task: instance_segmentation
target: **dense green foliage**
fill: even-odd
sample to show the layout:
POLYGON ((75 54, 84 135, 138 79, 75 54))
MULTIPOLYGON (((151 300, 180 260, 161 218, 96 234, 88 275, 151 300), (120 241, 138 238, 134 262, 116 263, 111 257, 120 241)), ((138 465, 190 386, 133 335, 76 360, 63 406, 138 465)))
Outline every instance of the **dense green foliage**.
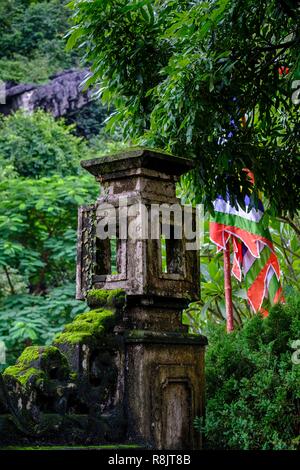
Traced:
POLYGON ((86 51, 86 59, 92 62, 93 77, 88 82, 100 83, 103 101, 114 104, 117 111, 112 117, 112 122, 122 124, 124 139, 132 139, 172 151, 176 154, 193 157, 197 160, 198 168, 190 182, 190 190, 210 206, 217 193, 225 194, 226 189, 240 197, 241 202, 250 185, 242 168, 250 168, 257 178, 253 194, 254 201, 258 190, 262 190, 274 211, 294 213, 300 206, 300 193, 297 175, 300 170, 299 147, 299 106, 292 99, 294 81, 299 79, 299 22, 297 18, 297 2, 293 3, 288 0, 216 0, 204 1, 121 0, 117 2, 84 0, 71 2, 74 12, 75 25, 69 41, 70 46, 77 44, 86 51), (286 65, 290 70, 279 75, 278 68, 286 65), (244 126, 240 123, 246 113, 248 118, 244 126))
MULTIPOLYGON (((60 332, 65 324, 70 322, 78 313, 84 312, 87 308, 86 303, 75 301, 75 291, 74 282, 70 283, 65 283, 62 287, 53 288, 46 296, 21 293, 8 296, 2 300, 0 314, 1 319, 0 324, 0 339, 5 342, 7 350, 7 355, 6 360, 7 364, 13 363, 22 351, 25 346, 32 344, 39 345, 50 344, 56 334, 60 332)), ((5 364, 0 364, 0 370, 5 368, 5 364)))
MULTIPOLYGON (((0 266, 5 266, 9 281, 9 272, 15 272, 20 275, 31 293, 44 293, 52 286, 60 285, 74 278, 75 264, 74 266, 77 217, 77 209, 79 205, 93 200, 97 194, 93 180, 87 175, 79 178, 75 176, 46 178, 42 178, 38 180, 26 179, 11 179, 0 183, 1 200, 0 219, 1 240, 0 257, 0 266)), ((14 290, 12 282, 11 293, 13 294, 14 290)))
POLYGON ((70 125, 72 124, 75 125, 73 132, 78 136, 83 137, 88 140, 90 140, 96 136, 98 136, 104 127, 104 122, 107 117, 107 111, 105 107, 101 105, 100 100, 96 100, 89 103, 89 104, 79 110, 68 114, 65 118, 66 122, 70 125))
POLYGON ((48 177, 55 174, 59 174, 63 176, 79 173, 79 161, 83 154, 87 152, 87 146, 78 138, 72 134, 73 128, 65 125, 63 120, 57 121, 50 115, 38 110, 34 113, 30 115, 22 111, 18 111, 7 117, 0 119, 0 164, 4 171, 7 168, 19 176, 33 178, 48 177))
POLYGON ((10 80, 17 82, 39 82, 46 81, 51 74, 77 64, 77 54, 66 53, 64 36, 68 27, 69 15, 65 0, 52 0, 48 1, 38 0, 34 1, 28 0, 0 0, 0 28, 1 32, 0 43, 0 79, 5 81, 10 80))
POLYGON ((0 339, 4 340, 8 350, 7 360, 11 361, 22 349, 27 344, 43 344, 50 341, 56 332, 77 313, 86 309, 86 305, 75 300, 75 257, 77 214, 78 205, 94 200, 98 190, 92 179, 87 176, 70 176, 63 178, 59 176, 48 178, 35 179, 12 178, 0 183, 1 202, 0 217, 0 339))
MULTIPOLYGON (((72 1, 75 23, 69 44, 79 43, 86 52, 86 60, 93 63, 93 76, 89 83, 101 84, 99 94, 114 111, 105 131, 114 133, 109 142, 106 132, 99 134, 106 111, 96 102, 58 122, 41 110, 31 115, 18 112, 0 121, 0 337, 8 347, 7 363, 12 363, 26 345, 50 344, 56 334, 79 313, 87 309, 86 303, 74 300, 75 258, 77 207, 95 200, 99 189, 91 176, 80 173, 79 160, 118 149, 121 131, 125 141, 163 148, 180 155, 194 157, 198 164, 196 172, 181 182, 177 193, 186 202, 205 201, 208 206, 217 193, 228 189, 239 195, 243 167, 250 167, 255 173, 257 185, 254 189, 264 191, 268 206, 277 213, 270 220, 271 230, 283 274, 283 285, 287 293, 300 288, 300 224, 295 212, 300 205, 299 179, 299 106, 292 101, 295 80, 299 80, 299 24, 294 3, 289 0, 212 0, 208 1, 150 0, 86 1, 72 1), (278 67, 289 66, 289 73, 278 74, 278 67), (244 126, 239 124, 246 112, 248 120, 244 126)), ((267 320, 251 315, 242 286, 233 280, 234 317, 237 330, 231 335, 225 334, 224 323, 225 316, 223 260, 209 240, 207 219, 201 256, 201 299, 186 310, 185 317, 194 332, 206 332, 210 338, 207 359, 207 418, 204 428, 207 446, 213 448, 290 449, 299 448, 299 366, 291 363, 291 341, 300 338, 300 302, 298 296, 286 306, 276 306, 267 320)), ((55 72, 78 64, 78 52, 65 52, 65 33, 68 27, 70 14, 65 7, 67 0, 0 0, 0 80, 44 82, 55 72)), ((99 292, 93 290, 88 303, 99 302, 99 292)), ((247 190, 248 183, 243 181, 243 190, 247 190)))
MULTIPOLYGON (((7 362, 11 364, 27 344, 47 344, 76 314, 86 310, 86 304, 75 300, 75 276, 77 209, 79 205, 94 201, 99 190, 92 177, 82 174, 79 161, 106 150, 106 135, 98 136, 105 116, 105 109, 93 102, 88 106, 67 116, 65 120, 56 120, 50 115, 42 111, 37 111, 31 114, 18 111, 6 117, 0 115, 0 192, 1 196, 0 213, 0 339, 4 341, 7 349, 7 362)), ((70 13, 65 7, 66 0, 35 1, 25 0, 0 1, 0 79, 16 82, 46 82, 53 73, 78 65, 77 53, 65 51, 65 39, 70 13)))
POLYGON ((1 196, 0 219, 0 339, 4 341, 8 350, 7 361, 12 362, 26 344, 48 344, 55 334, 77 313, 86 310, 86 304, 76 301, 74 297, 77 209, 79 205, 94 201, 99 189, 91 177, 80 173, 80 159, 89 156, 88 144, 73 135, 74 127, 69 127, 62 121, 55 121, 53 117, 41 111, 29 115, 19 111, 0 121, 0 192, 1 196))
MULTIPOLYGON (((292 354, 299 356, 292 343, 299 339, 300 323, 300 295, 288 299, 287 305, 277 305, 272 309, 268 318, 263 319, 258 315, 247 321, 242 329, 228 335, 223 326, 212 325, 209 334, 209 345, 206 357, 206 372, 207 394, 206 419, 204 430, 207 448, 219 449, 299 449, 300 419, 300 365, 292 362, 292 354)), ((200 428, 204 424, 197 419, 196 424, 200 428)))

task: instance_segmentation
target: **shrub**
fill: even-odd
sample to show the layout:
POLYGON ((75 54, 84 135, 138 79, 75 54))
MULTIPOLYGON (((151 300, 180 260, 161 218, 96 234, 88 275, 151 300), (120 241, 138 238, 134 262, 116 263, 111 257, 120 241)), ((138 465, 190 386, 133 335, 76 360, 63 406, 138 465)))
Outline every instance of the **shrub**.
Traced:
POLYGON ((8 365, 13 363, 19 355, 26 345, 41 345, 50 344, 56 334, 62 331, 65 324, 73 320, 76 315, 87 310, 86 303, 75 300, 75 287, 73 283, 66 283, 65 285, 53 289, 45 296, 36 296, 28 294, 17 294, 6 297, 0 304, 0 340, 4 341, 7 349, 6 360, 6 364, 0 365, 0 371, 4 369, 8 365))
POLYGON ((197 418, 195 425, 204 431, 207 447, 217 449, 273 449, 299 449, 300 413, 300 364, 294 364, 292 360, 293 349, 292 342, 300 338, 300 293, 289 298, 286 305, 277 305, 272 308, 268 317, 264 319, 258 315, 247 321, 242 329, 226 335, 224 326, 212 325, 209 329, 209 346, 206 358, 207 403, 206 410, 206 420, 204 424, 197 418))
POLYGON ((56 121, 51 115, 39 110, 30 115, 22 111, 18 111, 10 116, 0 119, 0 167, 12 166, 18 175, 31 178, 39 178, 56 174, 64 176, 77 174, 80 167, 79 162, 80 158, 87 152, 87 147, 81 140, 72 134, 73 126, 66 126, 63 120, 56 121))

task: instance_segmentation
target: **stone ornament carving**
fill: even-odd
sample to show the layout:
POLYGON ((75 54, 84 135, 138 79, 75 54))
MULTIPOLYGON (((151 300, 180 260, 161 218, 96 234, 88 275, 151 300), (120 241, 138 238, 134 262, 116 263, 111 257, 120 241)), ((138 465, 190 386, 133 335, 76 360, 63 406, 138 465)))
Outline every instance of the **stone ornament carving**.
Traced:
POLYGON ((80 300, 86 297, 88 290, 92 288, 93 278, 95 265, 96 249, 96 209, 94 205, 89 206, 83 206, 79 208, 78 215, 78 229, 77 260, 76 283, 76 298, 80 300))

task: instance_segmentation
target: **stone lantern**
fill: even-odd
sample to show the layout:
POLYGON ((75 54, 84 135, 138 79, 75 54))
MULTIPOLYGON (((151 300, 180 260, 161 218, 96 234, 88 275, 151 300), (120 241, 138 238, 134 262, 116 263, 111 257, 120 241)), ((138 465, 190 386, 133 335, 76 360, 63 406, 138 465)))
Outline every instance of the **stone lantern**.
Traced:
POLYGON ((187 334, 188 327, 182 324, 182 310, 199 296, 199 254, 196 249, 189 249, 194 240, 188 239, 184 228, 184 214, 188 229, 196 228, 195 214, 191 208, 185 209, 176 197, 175 184, 179 177, 193 168, 193 162, 187 159, 175 157, 161 152, 145 149, 133 149, 111 156, 83 161, 81 166, 95 176, 101 187, 101 194, 94 205, 81 207, 79 211, 77 277, 77 299, 85 299, 89 292, 96 289, 123 289, 126 294, 126 303, 122 318, 114 332, 124 338, 124 354, 122 378, 125 413, 127 422, 127 438, 149 447, 160 449, 196 449, 201 447, 200 434, 193 429, 194 417, 203 415, 204 389, 204 350, 206 343, 206 337, 187 334))

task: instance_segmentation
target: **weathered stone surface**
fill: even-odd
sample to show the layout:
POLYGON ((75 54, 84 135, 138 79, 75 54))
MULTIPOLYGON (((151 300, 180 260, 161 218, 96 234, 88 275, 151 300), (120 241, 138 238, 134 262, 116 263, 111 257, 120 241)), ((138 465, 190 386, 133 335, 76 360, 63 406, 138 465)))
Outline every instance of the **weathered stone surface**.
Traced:
MULTIPOLYGON (((181 317, 183 308, 192 300, 199 297, 199 259, 197 250, 188 250, 185 235, 180 239, 171 238, 166 247, 167 272, 162 271, 161 238, 151 238, 148 216, 143 217, 143 209, 149 215, 152 205, 174 204, 180 207, 180 201, 176 198, 175 184, 180 175, 193 168, 193 161, 148 149, 132 149, 116 155, 85 161, 80 164, 101 182, 101 193, 94 207, 82 208, 79 219, 79 229, 77 284, 77 298, 84 298, 89 290, 123 288, 126 292, 126 306, 122 324, 125 340, 125 389, 126 411, 128 421, 127 438, 144 446, 161 449, 193 449, 201 447, 201 436, 193 429, 193 419, 204 414, 204 350, 207 338, 189 335, 181 317), (104 219, 111 220, 120 215, 120 198, 126 198, 127 208, 127 222, 139 228, 141 236, 120 238, 116 244, 117 274, 111 271, 111 251, 110 240, 99 240, 98 225, 104 219)), ((177 222, 175 218, 170 222, 174 232, 177 222)), ((195 215, 191 210, 191 224, 194 224, 195 215)))
POLYGON ((168 153, 152 149, 140 148, 132 148, 113 155, 105 156, 99 158, 88 160, 82 160, 81 166, 103 182, 106 181, 110 182, 115 179, 123 186, 124 182, 120 181, 120 177, 127 175, 134 179, 135 174, 140 174, 141 169, 153 170, 160 173, 161 177, 165 179, 170 179, 170 176, 179 176, 195 167, 192 160, 180 157, 176 157, 168 153))
POLYGON ((59 117, 64 116, 76 110, 80 109, 91 101, 91 91, 82 92, 81 84, 88 73, 88 69, 82 70, 71 69, 57 74, 53 76, 49 83, 42 85, 21 84, 17 85, 10 83, 6 83, 6 104, 0 104, 0 113, 9 114, 18 109, 22 109, 28 112, 32 112, 39 108, 51 113, 55 117, 59 117))
POLYGON ((193 420, 195 416, 202 416, 204 411, 204 347, 206 343, 205 338, 170 334, 156 334, 140 331, 129 335, 127 339, 127 361, 126 388, 128 400, 128 433, 135 442, 145 442, 149 446, 159 449, 196 449, 201 447, 201 436, 193 427, 193 420))

